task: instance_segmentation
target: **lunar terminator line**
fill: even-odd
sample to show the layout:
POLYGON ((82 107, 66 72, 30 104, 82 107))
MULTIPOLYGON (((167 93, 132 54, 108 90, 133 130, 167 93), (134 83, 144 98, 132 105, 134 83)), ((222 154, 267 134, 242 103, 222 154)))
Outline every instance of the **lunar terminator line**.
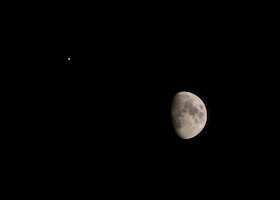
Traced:
POLYGON ((203 129, 206 123, 207 119, 207 111, 205 105, 201 99, 197 96, 192 93, 188 92, 178 92, 174 97, 172 102, 171 111, 172 120, 173 126, 176 132, 181 138, 185 139, 189 139, 194 137, 200 133, 203 129))

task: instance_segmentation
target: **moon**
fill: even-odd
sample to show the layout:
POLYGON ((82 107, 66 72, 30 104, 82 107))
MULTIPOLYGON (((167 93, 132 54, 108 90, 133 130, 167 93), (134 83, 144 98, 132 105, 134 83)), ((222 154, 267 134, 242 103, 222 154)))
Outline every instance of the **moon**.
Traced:
POLYGON ((189 139, 194 137, 200 133, 203 129, 206 123, 207 119, 207 111, 205 105, 201 99, 193 93, 183 91, 178 93, 174 96, 174 97, 172 101, 171 111, 172 123, 175 131, 178 135, 180 137, 183 139, 189 139))

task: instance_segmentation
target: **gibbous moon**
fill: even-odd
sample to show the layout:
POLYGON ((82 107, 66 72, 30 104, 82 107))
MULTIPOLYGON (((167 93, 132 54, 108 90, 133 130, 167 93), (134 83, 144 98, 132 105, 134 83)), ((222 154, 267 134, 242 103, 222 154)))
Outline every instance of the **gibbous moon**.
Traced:
POLYGON ((207 119, 207 111, 205 106, 202 100, 197 96, 192 93, 188 92, 178 92, 174 97, 172 102, 171 111, 172 120, 173 126, 176 132, 181 138, 185 139, 189 139, 194 137, 200 133, 204 127, 206 123, 207 119))

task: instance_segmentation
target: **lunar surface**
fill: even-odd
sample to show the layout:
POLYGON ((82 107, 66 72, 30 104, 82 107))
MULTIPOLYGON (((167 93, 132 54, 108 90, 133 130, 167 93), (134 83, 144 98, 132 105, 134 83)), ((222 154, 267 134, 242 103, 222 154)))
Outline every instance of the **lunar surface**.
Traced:
POLYGON ((207 111, 205 106, 202 100, 197 96, 189 92, 178 92, 174 97, 172 102, 171 111, 172 120, 173 126, 176 132, 181 138, 185 139, 189 139, 194 137, 200 133, 203 129, 206 123, 207 119, 207 111))

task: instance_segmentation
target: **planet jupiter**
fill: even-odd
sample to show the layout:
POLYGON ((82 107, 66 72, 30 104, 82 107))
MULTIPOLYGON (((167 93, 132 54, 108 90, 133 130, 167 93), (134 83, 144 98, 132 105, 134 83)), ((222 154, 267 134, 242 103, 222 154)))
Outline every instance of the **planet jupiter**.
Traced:
POLYGON ((183 139, 189 139, 194 137, 198 135, 203 129, 206 123, 207 119, 207 111, 205 105, 201 99, 196 95, 192 93, 183 91, 178 93, 174 96, 172 103, 171 110, 172 123, 175 131, 178 135, 180 137, 183 139))

